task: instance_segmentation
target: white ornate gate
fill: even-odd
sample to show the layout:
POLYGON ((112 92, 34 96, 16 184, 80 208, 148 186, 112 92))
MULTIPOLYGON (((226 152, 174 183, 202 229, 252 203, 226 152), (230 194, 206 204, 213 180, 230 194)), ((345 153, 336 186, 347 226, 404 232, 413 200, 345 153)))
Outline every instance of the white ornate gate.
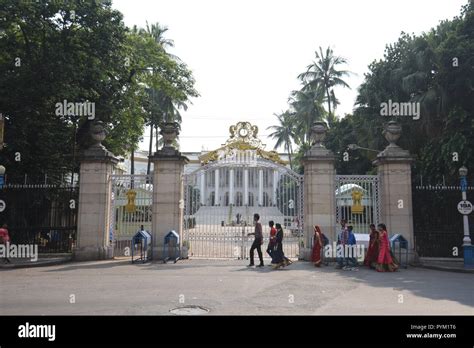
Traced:
POLYGON ((380 221, 380 205, 379 180, 377 175, 336 175, 335 185, 336 219, 338 223, 343 219, 347 220, 349 225, 354 226, 354 233, 368 233, 370 223, 377 225, 380 221))
POLYGON ((143 224, 145 230, 152 231, 152 208, 153 194, 152 175, 112 175, 111 178, 112 191, 110 209, 110 229, 109 233, 114 244, 114 256, 121 256, 126 255, 126 248, 131 246, 131 239, 143 224))
POLYGON ((294 258, 298 257, 303 231, 303 177, 288 168, 275 152, 266 152, 256 136, 258 129, 246 121, 231 127, 231 136, 226 145, 219 149, 206 154, 201 159, 201 166, 192 172, 184 175, 184 230, 183 243, 189 250, 188 255, 192 257, 209 258, 247 258, 254 237, 246 234, 254 232, 253 215, 258 212, 263 227, 264 243, 262 247, 264 255, 267 247, 270 229, 268 225, 269 221, 281 224, 284 230, 284 252, 287 257, 294 258))

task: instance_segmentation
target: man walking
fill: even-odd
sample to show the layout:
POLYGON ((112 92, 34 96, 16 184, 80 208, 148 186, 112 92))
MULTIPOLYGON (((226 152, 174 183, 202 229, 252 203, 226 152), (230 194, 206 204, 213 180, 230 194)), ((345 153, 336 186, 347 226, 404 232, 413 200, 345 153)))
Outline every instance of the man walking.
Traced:
POLYGON ((341 223, 341 231, 339 235, 338 236, 336 253, 337 269, 342 269, 346 263, 345 246, 348 242, 349 234, 347 226, 347 221, 344 219, 342 219, 340 225, 341 223))
POLYGON ((264 265, 263 261, 263 257, 261 249, 261 245, 263 244, 263 236, 261 223, 259 222, 260 216, 256 213, 254 216, 255 228, 255 232, 253 233, 248 233, 248 236, 252 235, 256 236, 253 238, 255 238, 250 250, 250 264, 247 266, 250 267, 254 266, 254 250, 257 249, 257 252, 259 257, 260 263, 257 267, 263 267, 264 265))

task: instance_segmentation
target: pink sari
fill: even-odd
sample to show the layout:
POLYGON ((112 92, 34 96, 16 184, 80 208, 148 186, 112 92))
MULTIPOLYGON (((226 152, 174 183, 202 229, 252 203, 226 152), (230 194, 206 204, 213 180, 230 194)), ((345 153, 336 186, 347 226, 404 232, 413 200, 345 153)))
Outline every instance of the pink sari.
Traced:
POLYGON ((376 270, 379 272, 393 272, 398 269, 398 265, 393 259, 391 255, 390 248, 387 231, 383 230, 380 234, 379 239, 379 252, 376 265, 376 270))

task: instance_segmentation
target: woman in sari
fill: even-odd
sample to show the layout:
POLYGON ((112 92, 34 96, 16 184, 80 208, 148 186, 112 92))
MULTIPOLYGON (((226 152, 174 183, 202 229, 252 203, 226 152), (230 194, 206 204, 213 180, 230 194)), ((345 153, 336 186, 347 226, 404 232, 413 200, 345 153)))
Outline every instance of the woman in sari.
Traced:
POLYGON ((312 251, 312 260, 314 264, 315 267, 320 267, 321 265, 321 250, 323 246, 323 242, 322 233, 319 226, 315 225, 314 228, 313 248, 312 251))
POLYGON ((374 224, 370 224, 370 233, 368 249, 367 253, 364 260, 364 265, 370 268, 376 269, 375 268, 379 253, 379 235, 377 230, 374 224))
POLYGON ((273 255, 273 259, 272 263, 274 264, 273 268, 276 269, 286 266, 290 265, 292 262, 284 255, 282 242, 283 240, 283 230, 281 224, 277 223, 275 226, 277 231, 276 236, 276 243, 274 251, 272 254, 273 255))
POLYGON ((379 251, 376 266, 376 270, 379 272, 393 272, 398 269, 398 265, 394 259, 392 258, 390 248, 387 230, 385 224, 378 224, 379 238, 379 251))
POLYGON ((273 255, 276 243, 276 235, 277 231, 275 227, 274 226, 274 221, 269 221, 270 232, 269 241, 267 248, 267 252, 271 258, 273 264, 273 255))

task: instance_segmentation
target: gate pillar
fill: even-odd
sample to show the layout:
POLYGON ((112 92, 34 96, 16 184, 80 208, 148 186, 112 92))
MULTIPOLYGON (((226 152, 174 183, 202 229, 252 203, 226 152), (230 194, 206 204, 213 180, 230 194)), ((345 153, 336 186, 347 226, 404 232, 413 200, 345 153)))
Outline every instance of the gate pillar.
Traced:
POLYGON ((319 225, 323 233, 332 240, 336 237, 335 224, 336 224, 335 217, 335 159, 334 155, 330 150, 326 149, 322 143, 325 137, 328 128, 324 122, 315 122, 312 127, 312 136, 314 143, 310 150, 306 152, 303 158, 304 170, 304 247, 300 252, 300 258, 307 260, 311 260, 311 241, 314 234, 314 225, 319 225))
POLYGON ((381 215, 381 222, 386 224, 389 235, 400 234, 404 236, 409 242, 409 262, 413 262, 416 257, 414 246, 413 211, 412 203, 411 166, 413 159, 408 150, 404 150, 394 143, 399 139, 401 132, 401 126, 394 121, 390 121, 385 128, 383 133, 390 144, 381 152, 377 156, 373 163, 378 169, 381 199, 381 215))
MULTIPOLYGON (((118 163, 118 159, 98 142, 84 151, 81 159, 80 170, 80 180, 78 210, 77 235, 77 245, 73 251, 73 258, 78 261, 93 260, 100 260, 113 258, 113 248, 110 238, 109 230, 110 226, 111 193, 112 194, 110 178, 112 174, 114 165, 118 163)), ((102 127, 99 125, 93 127, 102 127)))
POLYGON ((165 146, 163 149, 156 152, 150 158, 154 165, 153 178, 152 234, 153 238, 153 257, 156 259, 162 259, 164 238, 167 233, 172 230, 179 234, 181 247, 182 246, 183 230, 183 218, 184 196, 183 182, 184 166, 188 161, 186 157, 181 155, 181 153, 170 146, 165 146))

